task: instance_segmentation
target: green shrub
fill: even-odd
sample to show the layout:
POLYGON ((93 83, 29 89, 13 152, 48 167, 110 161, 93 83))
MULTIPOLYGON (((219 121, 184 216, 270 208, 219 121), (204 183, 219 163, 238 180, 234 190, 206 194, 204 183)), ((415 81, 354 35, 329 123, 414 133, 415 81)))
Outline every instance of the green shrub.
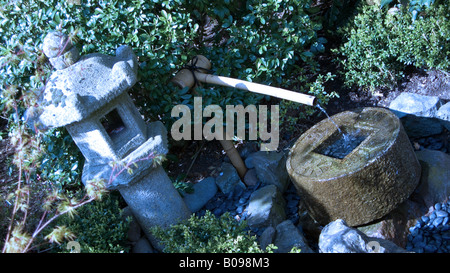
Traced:
MULTIPOLYGON (((138 84, 133 89, 134 96, 144 98, 136 101, 146 116, 152 119, 161 119, 170 120, 170 111, 175 104, 192 104, 192 95, 167 84, 175 73, 197 54, 203 54, 210 59, 217 74, 250 80, 287 88, 295 88, 306 83, 299 75, 303 73, 314 73, 319 68, 313 57, 317 53, 323 52, 326 39, 317 34, 322 27, 319 19, 314 21, 309 14, 311 9, 309 0, 284 1, 273 0, 261 2, 251 0, 240 3, 228 1, 181 1, 145 0, 81 1, 81 5, 72 4, 71 1, 58 1, 26 0, 9 2, 3 0, 0 24, 2 50, 6 57, 2 59, 5 65, 0 67, 1 80, 4 80, 2 89, 15 84, 23 92, 38 93, 42 83, 36 73, 47 74, 51 70, 36 71, 35 63, 45 61, 41 51, 42 39, 48 32, 60 27, 64 32, 76 34, 73 38, 77 38, 83 54, 94 52, 112 54, 119 44, 130 44, 138 56, 140 64, 138 84), (213 33, 219 33, 208 40, 203 36, 205 31, 201 28, 207 15, 216 25, 213 33), (31 58, 24 59, 21 51, 38 53, 31 58)), ((263 96, 237 90, 217 88, 198 91, 204 96, 204 104, 253 104, 258 102, 263 96)))
MULTIPOLYGON (((129 219, 123 220, 121 214, 118 197, 114 194, 110 194, 101 201, 95 201, 84 206, 78 209, 76 214, 72 218, 68 216, 64 216, 55 223, 59 226, 65 226, 77 237, 73 240, 80 244, 80 253, 117 253, 128 252, 128 247, 126 244, 127 232, 129 223, 129 219)), ((57 252, 71 252, 67 248, 67 242, 56 247, 57 252)))
POLYGON ((394 3, 407 5, 408 10, 411 12, 413 22, 417 17, 418 13, 422 11, 425 7, 429 8, 432 4, 434 4, 435 0, 417 0, 401 1, 385 0, 381 0, 380 3, 380 7, 382 8, 386 6, 392 5, 394 3))
MULTIPOLYGON (((299 119, 306 119, 317 111, 317 107, 307 106, 301 106, 295 102, 285 100, 280 102, 280 111, 281 123, 287 130, 291 132, 295 132, 295 126, 298 122, 299 119)), ((319 74, 316 79, 312 82, 307 84, 301 88, 301 90, 314 96, 317 98, 321 107, 325 108, 331 98, 339 98, 339 94, 334 91, 329 92, 325 90, 324 84, 329 81, 332 81, 336 75, 335 75, 330 72, 326 74, 319 74)))
MULTIPOLYGON (((42 51, 42 40, 48 32, 59 29, 68 34, 84 54, 96 52, 112 54, 119 45, 126 44, 132 46, 139 59, 139 80, 130 93, 143 115, 149 120, 162 120, 167 127, 171 126, 170 110, 177 104, 193 105, 194 91, 180 90, 168 84, 177 71, 185 65, 195 54, 202 54, 208 57, 214 65, 217 74, 250 80, 305 92, 311 89, 303 86, 312 78, 304 75, 315 75, 318 71, 318 65, 314 58, 315 54, 323 52, 326 39, 317 35, 321 28, 320 18, 313 20, 315 10, 310 7, 311 0, 281 1, 277 0, 236 2, 215 0, 211 1, 121 0, 104 1, 84 0, 77 6, 76 1, 58 0, 0 0, 0 109, 9 120, 10 139, 17 144, 17 152, 13 161, 24 174, 27 184, 45 183, 62 192, 70 188, 75 196, 82 187, 79 180, 79 172, 82 165, 80 154, 63 128, 33 134, 26 126, 27 112, 39 107, 39 101, 47 79, 53 70, 42 51), (216 22, 211 39, 205 39, 204 21, 207 16, 216 22)), ((203 88, 197 90, 198 94, 204 96, 203 104, 218 104, 222 106, 229 104, 258 104, 263 96, 228 88, 203 88)))
MULTIPOLYGON (((161 116, 167 118, 167 114, 175 104, 185 104, 192 107, 194 95, 202 96, 204 105, 217 104, 221 106, 243 104, 259 104, 264 96, 231 88, 215 86, 202 86, 191 92, 175 89, 167 84, 176 72, 190 59, 197 54, 201 54, 207 57, 211 62, 216 74, 236 78, 267 84, 303 92, 301 88, 308 83, 309 78, 300 77, 304 74, 318 72, 318 65, 314 58, 315 54, 323 52, 326 39, 318 36, 318 31, 322 28, 320 22, 311 18, 308 13, 311 1, 249 1, 241 2, 196 0, 182 5, 193 20, 192 24, 196 25, 196 33, 187 38, 190 42, 183 47, 187 51, 179 52, 171 52, 172 58, 179 56, 176 60, 157 58, 154 52, 145 52, 145 62, 141 67, 142 79, 150 79, 157 74, 160 81, 151 83, 141 82, 136 88, 142 87, 140 95, 146 96, 144 108, 149 108, 153 116, 157 113, 161 116), (207 16, 212 24, 211 32, 217 34, 206 37, 205 29, 199 28, 207 16)), ((171 120, 167 120, 165 124, 170 125, 171 120)))
POLYGON ((168 229, 164 229, 157 227, 152 229, 153 234, 160 240, 164 246, 164 252, 169 253, 260 253, 264 252, 258 246, 256 240, 256 236, 251 236, 247 230, 247 226, 245 221, 237 221, 230 216, 229 213, 225 213, 219 219, 210 212, 206 210, 206 214, 202 217, 198 217, 193 215, 187 220, 168 229))
POLYGON ((43 136, 43 142, 46 144, 44 154, 38 171, 39 179, 50 183, 62 191, 75 191, 84 187, 81 182, 81 173, 83 166, 84 158, 65 128, 58 128, 56 129, 52 129, 43 136))
POLYGON ((401 9, 395 13, 380 12, 379 7, 363 5, 361 13, 343 30, 345 42, 336 52, 343 57, 340 61, 343 68, 347 85, 358 85, 373 90, 378 87, 391 87, 404 76, 404 72, 408 65, 423 69, 437 69, 448 70, 450 65, 449 55, 450 51, 450 9, 448 5, 442 5, 427 9, 412 23, 412 14, 405 9, 401 9))

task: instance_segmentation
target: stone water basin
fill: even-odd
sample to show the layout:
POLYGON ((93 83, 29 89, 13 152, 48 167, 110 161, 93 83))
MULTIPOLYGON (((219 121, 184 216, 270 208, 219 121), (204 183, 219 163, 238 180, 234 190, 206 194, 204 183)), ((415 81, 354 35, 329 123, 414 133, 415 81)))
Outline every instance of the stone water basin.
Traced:
POLYGON ((421 168, 408 138, 399 119, 389 110, 382 108, 367 107, 349 111, 342 112, 320 122, 311 128, 298 139, 290 151, 286 164, 287 170, 310 215, 320 224, 325 225, 337 219, 344 219, 349 226, 356 226, 365 224, 384 216, 409 197, 419 183, 421 168), (332 152, 334 144, 345 142, 341 140, 342 136, 335 124, 337 124, 343 133, 350 137, 350 142, 357 142, 347 151, 341 151, 336 154, 332 152))

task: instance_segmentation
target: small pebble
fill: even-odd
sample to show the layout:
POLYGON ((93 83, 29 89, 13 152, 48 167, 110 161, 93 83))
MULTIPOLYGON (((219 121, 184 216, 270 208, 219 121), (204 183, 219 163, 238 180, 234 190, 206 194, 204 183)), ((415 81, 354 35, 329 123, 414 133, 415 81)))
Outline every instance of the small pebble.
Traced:
POLYGON ((413 251, 417 253, 424 253, 424 252, 423 248, 414 248, 413 251))
POLYGON ((445 211, 441 210, 437 210, 436 212, 436 216, 439 217, 447 217, 448 215, 449 214, 445 211))
POLYGON ((436 217, 435 211, 433 211, 429 217, 430 220, 434 220, 436 217))
POLYGON ((417 235, 419 236, 415 236, 414 239, 413 238, 411 242, 415 245, 418 244, 418 243, 423 241, 423 239, 424 239, 422 235, 417 235))
POLYGON ((242 205, 240 206, 238 206, 236 210, 237 213, 240 214, 242 213, 244 209, 242 205))
POLYGON ((450 225, 448 225, 449 221, 449 206, 447 202, 443 203, 438 203, 434 205, 434 211, 427 216, 422 216, 417 222, 415 226, 410 228, 410 233, 407 238, 408 240, 406 248, 410 251, 420 253, 424 252, 429 253, 450 253, 450 225))
POLYGON ((436 252, 437 248, 436 246, 432 245, 427 245, 424 247, 424 251, 427 253, 432 253, 436 252))
MULTIPOLYGON (((443 233, 441 236, 443 240, 450 240, 450 233, 443 233)), ((450 246, 450 244, 447 245, 450 246)))
POLYGON ((219 208, 218 208, 214 210, 213 213, 216 217, 220 217, 221 214, 222 216, 223 211, 219 208))
POLYGON ((239 204, 243 204, 247 202, 247 199, 243 197, 241 197, 238 202, 239 204))
POLYGON ((442 217, 438 217, 433 220, 433 224, 436 228, 437 227, 443 222, 443 218, 442 217))

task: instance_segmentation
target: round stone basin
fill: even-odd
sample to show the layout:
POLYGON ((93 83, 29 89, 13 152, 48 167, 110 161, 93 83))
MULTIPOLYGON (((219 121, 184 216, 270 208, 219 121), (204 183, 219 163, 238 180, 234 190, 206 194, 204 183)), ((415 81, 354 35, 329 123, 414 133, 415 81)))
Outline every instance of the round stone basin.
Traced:
POLYGON ((303 134, 295 143, 290 152, 286 163, 288 172, 310 215, 321 224, 325 225, 337 219, 344 219, 349 226, 356 226, 368 223, 382 217, 408 198, 419 183, 421 168, 407 136, 399 119, 387 109, 367 107, 351 111, 342 112, 320 122, 303 134), (336 154, 329 151, 334 149, 332 146, 341 142, 342 135, 332 121, 338 125, 342 132, 350 137, 350 142, 357 142, 347 151, 341 151, 336 154))

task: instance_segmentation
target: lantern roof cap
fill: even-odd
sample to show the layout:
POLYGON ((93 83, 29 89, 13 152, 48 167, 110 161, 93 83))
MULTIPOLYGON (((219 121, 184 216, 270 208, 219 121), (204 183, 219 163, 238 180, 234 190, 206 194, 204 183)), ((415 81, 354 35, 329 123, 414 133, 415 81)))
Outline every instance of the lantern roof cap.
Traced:
POLYGON ((46 85, 41 102, 42 110, 39 120, 45 127, 59 127, 83 120, 115 98, 132 87, 137 82, 137 59, 131 48, 125 44, 116 49, 116 56, 112 56, 98 53, 94 53, 83 56, 75 63, 63 69, 56 70, 50 77, 46 85))

